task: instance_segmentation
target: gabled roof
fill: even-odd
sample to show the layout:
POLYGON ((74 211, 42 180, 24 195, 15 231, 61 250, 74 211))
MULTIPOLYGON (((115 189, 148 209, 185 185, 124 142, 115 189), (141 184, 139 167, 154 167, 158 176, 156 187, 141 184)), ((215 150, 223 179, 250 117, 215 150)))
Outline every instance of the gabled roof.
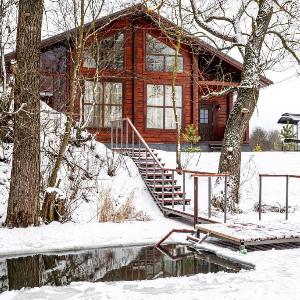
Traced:
MULTIPOLYGON (((178 26, 176 24, 156 13, 148 10, 143 4, 137 4, 98 19, 96 21, 85 24, 85 30, 88 30, 93 24, 96 29, 102 26, 108 25, 115 21, 120 20, 120 19, 131 15, 142 16, 143 14, 160 21, 164 22, 164 24, 170 28, 175 28, 178 26)), ((241 71, 243 66, 240 62, 229 56, 200 39, 189 32, 186 31, 187 35, 187 39, 190 41, 191 45, 201 47, 199 48, 203 50, 214 55, 223 61, 227 62, 227 63, 241 71)), ((45 39, 41 43, 41 49, 47 48, 56 44, 68 41, 76 32, 76 28, 72 29, 45 39)), ((271 85, 273 82, 269 79, 261 75, 261 85, 266 86, 271 85)), ((15 55, 15 51, 6 55, 6 60, 13 59, 15 55)))

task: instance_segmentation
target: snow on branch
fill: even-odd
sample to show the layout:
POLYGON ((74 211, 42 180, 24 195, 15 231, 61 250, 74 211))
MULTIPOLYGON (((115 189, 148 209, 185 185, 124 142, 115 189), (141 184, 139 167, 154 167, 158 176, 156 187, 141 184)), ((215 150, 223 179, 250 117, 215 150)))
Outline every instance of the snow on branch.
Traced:
POLYGON ((300 64, 300 58, 296 53, 288 44, 288 42, 282 34, 276 31, 270 30, 269 29, 268 34, 272 34, 278 37, 280 40, 284 49, 288 51, 295 59, 297 62, 299 66, 300 64))

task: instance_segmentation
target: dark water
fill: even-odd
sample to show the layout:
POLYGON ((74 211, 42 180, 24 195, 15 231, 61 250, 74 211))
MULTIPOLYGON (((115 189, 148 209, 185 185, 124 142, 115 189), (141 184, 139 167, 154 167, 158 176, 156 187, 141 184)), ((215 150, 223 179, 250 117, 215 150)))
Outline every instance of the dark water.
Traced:
POLYGON ((74 281, 87 281, 91 282, 108 281, 118 281, 149 280, 157 278, 187 276, 200 273, 214 273, 222 271, 227 272, 238 272, 243 268, 240 264, 223 259, 215 255, 198 253, 192 251, 186 247, 181 245, 168 245, 160 249, 153 247, 111 248, 92 250, 78 253, 50 255, 43 254, 39 255, 6 259, 0 260, 0 292, 19 289, 26 287, 38 287, 46 285, 57 286, 66 285, 74 281))

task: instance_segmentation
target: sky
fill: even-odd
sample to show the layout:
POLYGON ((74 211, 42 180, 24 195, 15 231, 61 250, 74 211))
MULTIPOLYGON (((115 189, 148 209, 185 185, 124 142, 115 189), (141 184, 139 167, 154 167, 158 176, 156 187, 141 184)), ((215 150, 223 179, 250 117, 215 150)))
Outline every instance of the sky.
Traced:
POLYGON ((257 126, 262 127, 268 130, 279 129, 283 126, 276 123, 283 113, 296 113, 300 114, 300 77, 295 76, 291 78, 288 78, 295 74, 295 70, 293 73, 289 72, 272 73, 267 75, 267 77, 274 81, 274 84, 268 87, 261 90, 257 108, 252 117, 250 124, 250 129, 253 130, 257 126))

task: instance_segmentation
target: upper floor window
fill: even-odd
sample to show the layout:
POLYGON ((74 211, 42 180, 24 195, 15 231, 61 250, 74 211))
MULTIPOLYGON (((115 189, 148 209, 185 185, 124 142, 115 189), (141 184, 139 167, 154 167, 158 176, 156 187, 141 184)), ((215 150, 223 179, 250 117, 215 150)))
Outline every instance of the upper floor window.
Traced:
POLYGON ((104 39, 98 41, 91 45, 84 53, 84 59, 83 66, 89 68, 97 68, 98 70, 105 69, 122 69, 124 65, 124 33, 118 33, 108 37, 104 39))
MULTIPOLYGON (((175 61, 176 51, 172 48, 161 42, 157 39, 153 37, 149 34, 146 34, 146 67, 148 71, 167 72, 173 72, 175 61)), ((180 53, 178 56, 178 72, 183 72, 183 58, 180 53)))

